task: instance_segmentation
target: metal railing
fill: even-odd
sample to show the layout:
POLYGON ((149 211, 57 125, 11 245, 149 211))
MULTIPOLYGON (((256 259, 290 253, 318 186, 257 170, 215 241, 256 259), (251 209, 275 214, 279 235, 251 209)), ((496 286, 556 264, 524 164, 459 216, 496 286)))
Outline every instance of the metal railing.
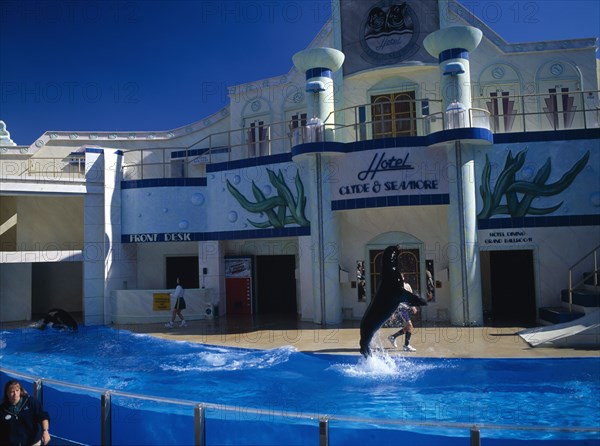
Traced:
POLYGON ((40 182, 74 182, 85 180, 85 159, 83 156, 62 158, 52 157, 29 157, 25 158, 22 156, 2 156, 0 159, 0 179, 5 180, 33 181, 40 182))
POLYGON ((124 151, 123 168, 123 179, 130 180, 157 178, 204 177, 206 172, 205 166, 212 163, 225 162, 283 153, 290 153, 292 148, 293 122, 286 121, 260 125, 250 128, 245 128, 212 133, 187 147, 145 148, 124 151))
MULTIPOLYGON (((86 386, 46 378, 42 378, 0 367, 0 372, 32 383, 34 397, 43 403, 44 393, 44 383, 70 388, 78 392, 82 391, 99 395, 100 433, 101 445, 106 446, 111 446, 113 441, 112 426, 112 396, 119 396, 141 401, 149 401, 187 407, 192 410, 194 422, 194 445, 199 446, 207 446, 206 433, 207 420, 206 413, 207 409, 214 409, 219 411, 239 413, 241 411, 245 414, 271 417, 276 416, 293 419, 306 420, 312 423, 318 421, 318 438, 314 439, 321 446, 329 446, 329 421, 336 421, 369 426, 386 425, 401 428, 406 427, 438 430, 444 428, 458 431, 469 432, 471 446, 480 446, 481 431, 517 431, 553 433, 600 433, 600 427, 546 426, 501 425, 496 424, 465 422, 451 422, 434 420, 428 421, 388 419, 380 419, 335 415, 290 414, 289 411, 235 406, 166 398, 86 386)), ((82 444, 68 438, 68 432, 66 437, 59 437, 75 444, 82 444)), ((230 421, 235 423, 235 416, 230 421)), ((162 444, 158 438, 157 444, 162 444)))
POLYGON ((505 133, 596 128, 600 127, 600 90, 587 90, 585 91, 562 91, 520 95, 510 95, 501 91, 485 96, 472 98, 472 106, 491 111, 491 130, 495 133, 505 133))
POLYGON ((599 245, 589 252, 571 266, 568 271, 568 299, 569 311, 572 311, 573 299, 573 291, 592 277, 593 279, 593 286, 598 288, 598 277, 599 273, 598 266, 598 254, 600 250, 600 245, 599 245), (573 270, 582 263, 591 259, 593 266, 593 271, 590 273, 584 273, 581 279, 573 284, 573 270))
POLYGON ((250 158, 259 156, 290 152, 295 145, 312 142, 339 142, 344 143, 390 137, 420 137, 439 131, 463 127, 478 127, 488 129, 494 133, 505 133, 573 129, 596 128, 600 125, 600 110, 597 104, 592 107, 586 99, 589 95, 597 101, 598 90, 551 93, 493 97, 477 97, 473 99, 473 107, 457 112, 442 109, 442 101, 434 99, 405 100, 386 103, 364 104, 335 110, 322 122, 298 126, 299 121, 271 123, 259 127, 231 130, 210 134, 187 148, 142 149, 125 152, 124 179, 132 179, 205 176, 205 164, 250 158), (184 150, 184 156, 175 160, 168 158, 176 150, 184 150), (569 110, 562 110, 549 104, 570 103, 569 110), (410 110, 409 115, 400 113, 396 115, 390 111, 396 108, 410 110), (562 101, 566 96, 570 101, 562 101))
MULTIPOLYGON (((186 147, 153 147, 125 150, 122 164, 123 180, 167 178, 182 178, 205 177, 207 164, 231 161, 276 154, 290 153, 293 146, 304 143, 328 141, 344 143, 391 137, 414 137, 425 136, 438 131, 462 127, 478 127, 490 129, 494 133, 503 133, 595 128, 600 126, 599 90, 520 95, 508 95, 501 92, 473 98, 473 106, 457 113, 442 109, 442 101, 428 98, 364 104, 335 110, 316 126, 305 120, 294 119, 290 121, 259 124, 249 127, 213 133, 186 147)), ((83 179, 82 160, 30 157, 25 160, 21 157, 13 159, 4 154, 0 159, 1 179, 26 179, 38 176, 49 181, 60 180, 64 174, 83 179)))

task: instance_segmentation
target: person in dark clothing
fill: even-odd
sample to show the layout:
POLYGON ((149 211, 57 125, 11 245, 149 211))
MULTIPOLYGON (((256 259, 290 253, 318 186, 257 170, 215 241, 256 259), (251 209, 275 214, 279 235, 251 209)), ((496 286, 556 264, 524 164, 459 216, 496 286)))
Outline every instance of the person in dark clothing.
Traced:
POLYGON ((401 329, 388 337, 388 339, 394 348, 397 348, 396 338, 405 333, 405 341, 403 350, 409 352, 414 352, 417 350, 409 344, 412 335, 413 325, 409 315, 417 313, 417 307, 411 306, 402 302, 399 306, 397 314, 397 318, 402 327, 401 329))
POLYGON ((30 446, 45 445, 49 443, 51 439, 49 432, 49 416, 47 412, 43 410, 42 404, 37 400, 31 397, 17 380, 10 380, 5 384, 2 403, 0 406, 0 443, 4 446, 30 446))
MULTIPOLYGON (((388 337, 388 339, 394 348, 397 348, 396 338, 405 333, 405 341, 403 349, 405 351, 412 352, 417 351, 410 344, 410 340, 412 335, 413 325, 410 316, 417 313, 417 307, 406 303, 401 303, 392 317, 401 325, 401 329, 388 337)), ((406 282, 404 275, 401 273, 401 277, 404 283, 404 288, 408 291, 412 293, 412 288, 408 282, 406 282)))

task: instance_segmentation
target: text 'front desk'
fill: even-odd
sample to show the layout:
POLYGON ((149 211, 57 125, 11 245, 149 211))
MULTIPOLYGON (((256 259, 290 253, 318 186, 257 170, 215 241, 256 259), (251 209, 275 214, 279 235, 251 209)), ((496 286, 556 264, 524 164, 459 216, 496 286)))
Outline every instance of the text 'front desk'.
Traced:
MULTIPOLYGON (((111 293, 112 323, 119 324, 137 324, 166 322, 170 321, 175 299, 169 296, 174 290, 116 290, 111 293)), ((213 289, 185 289, 184 296, 187 308, 181 312, 186 320, 212 319, 214 315, 213 294, 213 289)))

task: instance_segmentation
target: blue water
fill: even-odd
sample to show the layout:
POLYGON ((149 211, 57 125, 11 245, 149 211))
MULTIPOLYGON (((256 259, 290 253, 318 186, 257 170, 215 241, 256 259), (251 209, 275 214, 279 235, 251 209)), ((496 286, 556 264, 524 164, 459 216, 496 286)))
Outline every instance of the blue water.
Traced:
MULTIPOLYGON (((28 328, 0 332, 0 366, 22 373, 94 387, 163 397, 239 407, 251 407, 286 413, 293 422, 294 415, 311 416, 317 420, 324 415, 333 415, 329 428, 347 429, 345 444, 353 444, 349 438, 358 436, 355 444, 370 444, 364 439, 359 439, 363 427, 371 432, 399 429, 413 436, 423 432, 450 437, 468 436, 468 430, 386 425, 348 426, 335 421, 335 416, 440 423, 450 422, 503 425, 560 427, 596 427, 596 432, 553 432, 541 430, 506 430, 482 429, 482 437, 494 439, 559 441, 579 440, 587 444, 599 444, 600 415, 600 358, 552 359, 444 359, 385 356, 365 360, 360 356, 304 354, 289 346, 265 351, 221 347, 189 342, 172 341, 105 327, 83 327, 75 333, 28 328)), ((123 407, 123 414, 139 405, 115 398, 114 402, 123 407)), ((299 427, 316 436, 305 444, 317 444, 318 432, 312 427, 299 427)), ((89 402, 91 409, 80 410, 84 414, 96 411, 95 403, 89 402)), ((272 423, 259 423, 259 430, 267 429, 272 423)), ((160 407, 164 419, 166 412, 179 410, 160 407)), ((55 407, 61 414, 65 417, 65 407, 55 407)), ((218 417, 220 423, 227 421, 222 414, 218 417)), ((65 398, 60 389, 56 398, 65 398)))

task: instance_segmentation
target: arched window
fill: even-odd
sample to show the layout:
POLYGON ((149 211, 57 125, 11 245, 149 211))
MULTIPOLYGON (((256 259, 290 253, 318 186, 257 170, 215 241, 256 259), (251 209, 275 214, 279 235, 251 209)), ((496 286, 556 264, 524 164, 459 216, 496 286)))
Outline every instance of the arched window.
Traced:
POLYGON ((375 294, 381 278, 381 258, 384 251, 389 245, 398 245, 400 248, 400 254, 398 260, 398 267, 415 293, 420 293, 420 290, 424 290, 426 279, 425 270, 424 243, 412 235, 402 232, 389 232, 380 235, 369 241, 366 246, 366 253, 365 272, 364 277, 366 281, 367 300, 370 300, 375 294))
POLYGON ((384 95, 371 96, 371 113, 373 124, 373 138, 379 138, 405 136, 416 136, 416 118, 415 95, 415 91, 406 91, 406 92, 383 94, 384 95))
POLYGON ((538 101, 540 123, 539 130, 553 130, 579 128, 584 128, 584 95, 581 90, 581 72, 577 66, 564 60, 554 60, 547 62, 541 66, 536 74, 536 85, 540 95, 538 101))
MULTIPOLYGON (((416 293, 420 288, 420 274, 421 270, 420 263, 420 253, 419 249, 409 248, 405 249, 401 247, 398 259, 398 268, 403 275, 405 280, 416 293)), ((382 260, 383 249, 369 249, 370 269, 371 296, 373 296, 377 290, 381 278, 382 260)))
POLYGON ((247 149, 247 156, 252 157, 265 156, 271 154, 270 134, 271 112, 269 103, 263 99, 256 99, 245 104, 242 113, 243 133, 242 140, 247 149))
POLYGON ((521 95, 521 76, 513 67, 506 64, 496 63, 485 68, 481 73, 478 81, 479 91, 474 91, 474 106, 489 111, 491 118, 492 128, 494 132, 499 133, 522 131, 524 130, 523 119, 523 98, 521 95))

